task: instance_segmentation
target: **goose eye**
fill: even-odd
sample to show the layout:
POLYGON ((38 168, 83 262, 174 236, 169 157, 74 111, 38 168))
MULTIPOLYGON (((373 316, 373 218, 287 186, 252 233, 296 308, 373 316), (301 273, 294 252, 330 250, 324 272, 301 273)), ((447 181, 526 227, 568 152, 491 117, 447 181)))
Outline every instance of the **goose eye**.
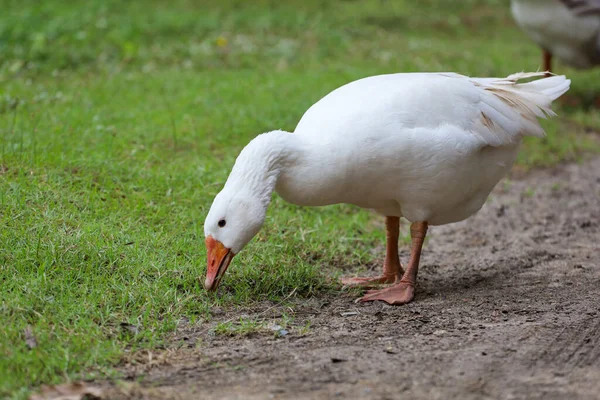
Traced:
POLYGON ((218 226, 220 227, 224 227, 226 224, 226 220, 222 219, 218 221, 218 226))

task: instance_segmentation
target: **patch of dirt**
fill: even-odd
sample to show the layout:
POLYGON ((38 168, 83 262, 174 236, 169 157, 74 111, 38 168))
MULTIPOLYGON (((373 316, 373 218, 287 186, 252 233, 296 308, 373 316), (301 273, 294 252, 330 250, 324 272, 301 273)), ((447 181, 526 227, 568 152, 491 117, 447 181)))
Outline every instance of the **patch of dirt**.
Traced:
MULTIPOLYGON (((336 296, 297 300, 293 312, 278 305, 267 305, 249 315, 279 322, 283 311, 295 317, 287 335, 257 334, 237 338, 211 334, 216 323, 241 316, 223 314, 200 326, 181 325, 175 343, 186 343, 155 354, 137 354, 138 360, 122 368, 127 378, 119 387, 110 387, 111 398, 246 399, 327 399, 331 398, 410 399, 566 399, 598 399, 600 395, 600 157, 578 165, 572 164, 533 173, 517 181, 501 181, 480 213, 461 223, 432 228, 422 259, 416 298, 406 306, 393 307, 381 303, 355 304, 356 292, 342 292, 336 296), (310 322, 307 332, 299 328, 310 322)), ((402 252, 402 261, 407 262, 408 248, 402 252)))

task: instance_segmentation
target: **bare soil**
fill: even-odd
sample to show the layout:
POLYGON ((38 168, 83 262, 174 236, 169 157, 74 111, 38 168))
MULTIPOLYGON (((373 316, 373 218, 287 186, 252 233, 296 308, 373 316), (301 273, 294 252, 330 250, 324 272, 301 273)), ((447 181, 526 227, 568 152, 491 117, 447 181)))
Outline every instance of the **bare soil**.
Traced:
MULTIPOLYGON (((461 223, 431 228, 422 259, 416 298, 407 306, 389 306, 383 303, 355 304, 356 292, 306 299, 293 299, 293 310, 269 303, 245 312, 251 317, 277 320, 285 312, 295 317, 288 334, 280 338, 268 332, 239 337, 213 334, 215 323, 241 317, 224 311, 206 323, 193 326, 182 322, 172 347, 153 353, 137 353, 123 369, 126 381, 107 389, 110 398, 203 399, 324 399, 335 398, 396 399, 600 399, 600 157, 577 164, 565 165, 500 182, 481 212, 461 223), (300 329, 309 320, 310 329, 300 329)), ((402 253, 403 263, 408 259, 407 247, 402 253)))

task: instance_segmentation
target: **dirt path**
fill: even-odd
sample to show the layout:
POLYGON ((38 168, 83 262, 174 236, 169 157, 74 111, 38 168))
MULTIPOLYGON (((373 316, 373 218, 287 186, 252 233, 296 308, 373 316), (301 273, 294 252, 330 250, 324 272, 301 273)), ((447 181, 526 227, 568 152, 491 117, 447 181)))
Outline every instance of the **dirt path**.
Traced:
MULTIPOLYGON (((579 165, 571 164, 551 170, 534 172, 523 179, 501 182, 481 212, 464 222, 430 229, 431 238, 426 246, 415 301, 407 306, 391 307, 381 303, 356 305, 351 294, 305 300, 296 307, 294 327, 310 321, 310 331, 305 334, 293 327, 285 338, 261 333, 240 339, 209 334, 214 322, 192 329, 183 325, 177 335, 191 347, 154 354, 151 362, 146 355, 139 355, 139 363, 123 367, 130 380, 139 382, 114 391, 114 397, 204 399, 317 399, 340 398, 397 399, 482 399, 486 398, 561 399, 600 399, 600 157, 579 165)), ((281 316, 282 309, 264 306, 264 318, 281 316)), ((405 248, 401 257, 405 262, 408 254, 405 248)), ((218 318, 224 320, 232 316, 223 315, 218 318)))

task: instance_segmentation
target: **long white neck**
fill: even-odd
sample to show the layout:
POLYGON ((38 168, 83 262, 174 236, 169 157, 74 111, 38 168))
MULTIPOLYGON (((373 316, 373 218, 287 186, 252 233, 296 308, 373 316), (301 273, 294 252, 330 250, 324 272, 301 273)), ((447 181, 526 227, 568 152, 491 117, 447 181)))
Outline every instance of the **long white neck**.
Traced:
POLYGON ((298 155, 299 149, 293 134, 288 132, 278 130, 262 134, 253 139, 242 151, 239 155, 224 187, 234 188, 238 191, 247 191, 249 195, 254 196, 262 201, 266 209, 269 204, 278 179, 284 169, 290 165, 298 155))

